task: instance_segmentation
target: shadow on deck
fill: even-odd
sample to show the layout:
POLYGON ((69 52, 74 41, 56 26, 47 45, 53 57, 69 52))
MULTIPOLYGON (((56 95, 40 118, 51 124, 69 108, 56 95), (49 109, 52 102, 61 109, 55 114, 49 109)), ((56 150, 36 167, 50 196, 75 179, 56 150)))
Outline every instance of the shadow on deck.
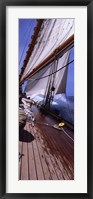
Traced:
POLYGON ((24 129, 20 131, 19 132, 19 141, 24 142, 32 142, 34 140, 34 136, 26 130, 24 129))
POLYGON ((34 107, 33 109, 36 119, 34 126, 29 122, 26 122, 26 124, 24 128, 19 134, 19 153, 22 154, 22 155, 19 162, 19 180, 73 180, 74 178, 74 134, 68 127, 64 126, 64 131, 60 131, 50 126, 45 125, 45 123, 52 124, 58 123, 57 122, 57 121, 41 113, 37 107, 34 107), (67 134, 63 133, 66 132, 67 134))

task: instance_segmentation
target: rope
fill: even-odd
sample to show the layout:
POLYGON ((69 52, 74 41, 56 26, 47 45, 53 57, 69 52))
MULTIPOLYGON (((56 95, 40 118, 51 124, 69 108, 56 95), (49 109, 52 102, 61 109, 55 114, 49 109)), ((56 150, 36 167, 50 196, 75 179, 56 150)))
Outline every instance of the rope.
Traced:
POLYGON ((20 57, 20 60, 19 60, 19 66, 22 60, 22 57, 23 57, 27 45, 30 34, 32 28, 32 21, 29 27, 30 27, 30 29, 28 33, 27 37, 23 51, 22 51, 21 57, 20 57), (31 26, 31 27, 30 27, 31 26))
POLYGON ((24 33, 22 38, 19 44, 21 47, 22 41, 23 43, 24 38, 28 31, 30 27, 30 23, 29 23, 25 32, 24 33))
POLYGON ((73 59, 72 61, 60 68, 54 72, 48 75, 44 76, 40 78, 34 79, 31 78, 30 80, 34 80, 34 81, 42 79, 52 75, 55 73, 56 73, 69 65, 75 61, 73 59))
POLYGON ((48 86, 46 86, 45 97, 45 103, 47 103, 47 99, 50 104, 52 100, 53 102, 54 94, 55 89, 54 91, 50 90, 55 86, 54 84, 56 73, 53 73, 53 71, 56 72, 58 64, 58 60, 56 59, 55 59, 52 66, 51 67, 50 73, 52 73, 52 76, 49 76, 48 81, 48 86))
MULTIPOLYGON (((72 122, 73 121, 71 112, 71 108, 70 108, 67 96, 66 94, 67 107, 68 106, 69 118, 72 122)), ((70 56, 71 52, 69 55, 69 60, 70 58, 70 56)))
MULTIPOLYGON (((62 126, 60 130, 64 132, 67 137, 68 137, 74 142, 73 138, 65 131, 63 127, 62 126)), ((54 125, 51 125, 47 123, 37 122, 34 123, 39 124, 49 126, 54 128, 54 125)))
POLYGON ((67 134, 69 133, 66 133, 66 132, 63 128, 62 126, 61 128, 66 135, 74 142, 75 141, 71 138, 72 137, 67 134))
MULTIPOLYGON (((44 44, 43 41, 44 41, 46 36, 45 36, 48 31, 50 23, 50 21, 48 21, 46 27, 45 31, 43 30, 44 31, 42 35, 41 35, 39 40, 38 43, 37 47, 36 48, 33 52, 32 56, 29 63, 29 67, 32 63, 32 65, 31 69, 33 69, 34 66, 40 57, 40 56, 44 50, 46 46, 46 42, 49 40, 49 36, 50 32, 48 34, 47 39, 44 44), (37 57, 36 59, 35 61, 35 57, 37 57)), ((29 73, 30 69, 29 68, 26 74, 26 77, 29 73)))

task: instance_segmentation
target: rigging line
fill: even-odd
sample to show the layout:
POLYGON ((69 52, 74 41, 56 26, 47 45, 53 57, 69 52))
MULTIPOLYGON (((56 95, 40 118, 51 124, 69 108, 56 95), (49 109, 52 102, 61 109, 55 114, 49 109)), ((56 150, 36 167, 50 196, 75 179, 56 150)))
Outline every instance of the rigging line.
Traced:
MULTIPOLYGON (((41 46, 43 42, 41 42, 43 38, 43 40, 45 35, 46 35, 46 32, 48 32, 47 40, 49 39, 50 34, 51 30, 49 31, 49 28, 48 28, 50 24, 50 21, 47 22, 46 31, 43 32, 43 36, 42 37, 40 37, 40 42, 39 42, 39 46, 37 46, 37 49, 35 50, 37 53, 35 54, 35 52, 34 53, 35 55, 34 55, 34 59, 31 61, 32 62, 32 66, 31 69, 33 69, 33 67, 36 63, 40 57, 40 56, 44 50, 44 49, 46 47, 46 43, 47 41, 45 41, 45 44, 43 44, 43 46, 42 45, 41 52, 40 49, 39 49, 41 46), (36 55, 38 55, 36 60, 35 60, 36 55), (40 50, 38 51, 38 49, 40 50), (38 55, 38 53, 40 54, 38 55), (35 62, 33 63, 33 62, 35 62), (48 31, 49 31, 49 32, 48 31)), ((26 75, 28 75, 29 74, 29 71, 30 69, 29 68, 26 75)), ((52 28, 54 26, 54 23, 53 23, 52 28)), ((30 64, 29 64, 30 65, 30 64)))
POLYGON ((21 55, 19 62, 19 66, 22 60, 22 58, 26 48, 29 37, 32 26, 33 22, 32 21, 29 27, 30 28, 28 33, 27 37, 24 48, 21 55))
POLYGON ((44 23, 45 23, 44 21, 39 32, 36 43, 36 47, 33 52, 32 57, 31 61, 32 59, 31 63, 32 63, 34 58, 37 54, 38 50, 41 46, 44 40, 44 36, 47 30, 48 30, 47 25, 48 27, 48 23, 46 23, 46 28, 45 32, 43 26, 45 26, 44 23), (41 30, 42 31, 42 35, 41 32, 41 30), (42 29, 43 29, 44 30, 42 30, 42 29), (42 42, 41 43, 41 41, 42 41, 42 42))
MULTIPOLYGON (((65 55, 65 59, 63 61, 63 67, 67 62, 68 64, 68 61, 69 51, 68 51, 63 55, 65 55)), ((59 83, 59 76, 58 74, 56 81, 56 88, 59 83)), ((59 58, 59 60, 60 60, 60 59, 59 58)), ((62 79, 63 79, 63 78, 62 77, 62 79)), ((66 79, 67 79, 67 78, 66 77, 66 79)))
MULTIPOLYGON (((34 64, 32 63, 35 62, 34 60, 37 55, 39 51, 37 50, 41 48, 42 42, 40 42, 44 40, 44 34, 45 36, 47 29, 48 31, 47 25, 49 24, 46 24, 46 31, 43 30, 43 34, 39 36, 38 37, 36 41, 36 47, 35 47, 31 56, 27 65, 26 70, 26 74, 30 74, 29 73, 29 69, 30 71, 29 67, 31 64, 32 64, 31 70, 32 69, 34 64), (38 42, 38 38, 40 38, 39 40, 38 42)), ((42 27, 41 25, 41 29, 39 33, 41 34, 42 27)), ((23 74, 23 78, 24 76, 25 74, 23 74)), ((42 25, 43 25, 43 24, 42 23, 42 25)))
MULTIPOLYGON (((38 122, 34 122, 37 124, 45 125, 51 127, 55 128, 53 127, 55 126, 48 123, 38 122)), ((74 139, 65 131, 63 127, 61 127, 60 130, 63 131, 74 143, 74 139)))
MULTIPOLYGON (((68 35, 71 30, 72 29, 69 29, 66 34, 67 35, 64 35, 61 41, 62 43, 63 39, 64 41, 67 36, 68 38, 68 35)), ((49 51, 47 55, 45 56, 48 56, 51 50, 54 48, 55 45, 55 43, 49 51)), ((29 70, 28 69, 26 76, 29 74, 29 70)), ((60 43, 59 42, 59 44, 60 44, 60 43)), ((36 62, 35 61, 35 63, 36 63, 36 62)), ((33 67, 33 66, 32 65, 32 67, 33 67)), ((23 77, 24 77, 24 76, 23 75, 23 77)))
MULTIPOLYGON (((71 111, 68 100, 67 95, 66 96, 66 100, 68 108, 69 114, 69 119, 73 122, 71 111)), ((70 59, 71 52, 70 51, 69 58, 70 59)), ((68 72, 69 72, 69 71, 68 70, 68 72)))
MULTIPOLYGON (((72 29, 69 29, 65 36, 64 36, 59 44, 61 44, 66 38, 71 30, 72 29)), ((54 47, 56 45, 57 41, 55 41, 55 42, 49 51, 46 56, 48 56, 51 51, 54 47)), ((28 73, 26 75, 30 73, 28 71, 28 73)), ((43 58, 42 62, 44 60, 43 58)), ((35 62, 36 64, 36 61, 35 62)))
MULTIPOLYGON (((51 87, 52 85, 51 89, 54 87, 55 88, 55 84, 56 74, 57 69, 59 60, 57 58, 54 63, 54 70, 55 74, 54 72, 53 77, 52 83, 51 87)), ((51 90, 51 93, 52 99, 53 101, 55 90, 54 88, 54 90, 54 91, 51 90)), ((51 76, 50 75, 50 77, 51 77, 51 76)))
MULTIPOLYGON (((73 121, 72 120, 70 112, 70 109, 68 99, 66 94, 65 92, 66 102, 68 110, 68 116, 69 120, 73 121)), ((69 53, 68 60, 70 60, 70 54, 72 53, 69 53)), ((68 77, 68 73, 67 71, 67 75, 68 77)), ((67 85, 66 86, 67 88, 67 85)))
POLYGON ((72 137, 68 135, 68 132, 67 134, 63 127, 62 126, 61 128, 66 135, 74 142, 74 139, 70 138, 72 137))
POLYGON ((22 58, 24 54, 27 44, 30 34, 32 27, 32 23, 31 21, 30 28, 28 34, 27 39, 25 43, 25 45, 23 50, 19 61, 19 66, 22 60, 22 58))
MULTIPOLYGON (((47 81, 46 90, 45 88, 44 100, 46 97, 49 89, 49 85, 51 81, 50 82, 50 77, 48 77, 47 81)), ((50 64, 49 73, 52 73, 52 70, 54 62, 53 62, 50 64)))
POLYGON ((42 79, 52 75, 55 73, 56 73, 69 65, 75 61, 73 60, 64 66, 60 68, 56 71, 48 75, 44 76, 40 78, 34 79, 30 78, 32 79, 29 79, 34 81, 42 79))
MULTIPOLYGON (((66 99, 68 110, 69 114, 69 118, 72 122, 73 121, 70 108, 67 96, 66 94, 66 99)), ((69 60, 70 58, 70 56, 71 52, 69 55, 69 60)), ((68 72, 69 72, 69 71, 68 70, 68 72)))
MULTIPOLYGON (((42 52, 43 52, 42 48, 44 48, 46 46, 46 44, 43 44, 44 38, 47 32, 48 32, 48 29, 49 29, 49 22, 47 23, 46 30, 43 32, 43 36, 41 35, 43 37, 40 37, 40 41, 39 42, 40 42, 39 46, 37 47, 36 52, 38 52, 36 54, 34 52, 35 56, 34 56, 34 59, 35 59, 36 55, 38 55, 36 60, 33 60, 33 62, 31 61, 32 62, 32 67, 31 67, 31 70, 35 64, 38 60, 42 52), (40 51, 40 48, 41 48, 41 51, 40 51), (39 52, 39 55, 38 55, 39 52), (44 45, 42 46, 42 45, 44 45), (39 51, 38 50, 39 49, 39 51), (35 62, 33 63, 33 62, 35 62)), ((29 70, 27 74, 29 73, 29 70)))
MULTIPOLYGON (((55 80, 56 73, 53 74, 52 76, 49 76, 49 86, 48 86, 48 89, 46 93, 46 99, 45 99, 47 101, 46 99, 48 99, 49 101, 48 101, 50 103, 51 102, 54 95, 54 92, 53 93, 51 89, 54 86, 54 80, 55 80)), ((51 68, 51 70, 50 73, 53 73, 53 71, 55 72, 57 70, 58 60, 55 59, 51 68)))
POLYGON ((24 33, 22 38, 19 44, 19 46, 20 46, 24 38, 28 31, 30 27, 30 23, 29 23, 25 32, 24 33))

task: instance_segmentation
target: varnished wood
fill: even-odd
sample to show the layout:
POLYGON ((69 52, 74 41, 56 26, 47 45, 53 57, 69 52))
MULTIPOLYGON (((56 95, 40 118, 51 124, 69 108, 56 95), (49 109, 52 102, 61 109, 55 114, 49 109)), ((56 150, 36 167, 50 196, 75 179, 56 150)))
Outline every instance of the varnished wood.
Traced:
MULTIPOLYGON (((26 122, 26 125, 23 132, 23 142, 21 139, 19 142, 19 149, 20 153, 22 152, 23 156, 22 156, 20 161, 19 162, 19 179, 22 180, 73 180, 74 178, 74 142, 62 131, 55 129, 51 126, 52 125, 58 122, 50 116, 45 114, 41 112, 40 111, 37 107, 33 106, 33 111, 35 115, 35 119, 34 127, 31 122, 31 121, 26 122), (45 125, 45 123, 51 124, 50 125, 50 126, 45 125)), ((70 137, 74 139, 74 132, 66 126, 64 128, 70 137)))
POLYGON ((24 61, 23 65, 21 69, 21 72, 19 76, 19 79, 20 81, 23 74, 28 62, 31 55, 33 51, 37 37, 43 21, 43 19, 39 19, 36 27, 34 31, 34 35, 32 36, 32 40, 30 44, 29 43, 29 48, 27 52, 26 57, 24 61))
POLYGON ((28 74, 21 80, 20 79, 20 84, 24 83, 23 82, 31 77, 46 66, 55 60, 55 55, 57 57, 60 53, 61 52, 63 51, 64 53, 63 54, 67 51, 69 46, 72 46, 70 47, 74 46, 74 34, 71 36, 63 43, 58 47, 46 58, 39 64, 33 68, 33 70, 28 74))

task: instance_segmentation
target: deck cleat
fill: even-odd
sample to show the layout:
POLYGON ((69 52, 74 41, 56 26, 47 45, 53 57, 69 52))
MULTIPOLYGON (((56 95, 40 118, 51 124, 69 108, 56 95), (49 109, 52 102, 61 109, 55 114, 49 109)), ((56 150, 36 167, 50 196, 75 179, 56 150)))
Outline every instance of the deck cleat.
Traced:
POLYGON ((62 121, 61 123, 53 125, 54 128, 58 130, 62 130, 62 127, 65 125, 62 121))

